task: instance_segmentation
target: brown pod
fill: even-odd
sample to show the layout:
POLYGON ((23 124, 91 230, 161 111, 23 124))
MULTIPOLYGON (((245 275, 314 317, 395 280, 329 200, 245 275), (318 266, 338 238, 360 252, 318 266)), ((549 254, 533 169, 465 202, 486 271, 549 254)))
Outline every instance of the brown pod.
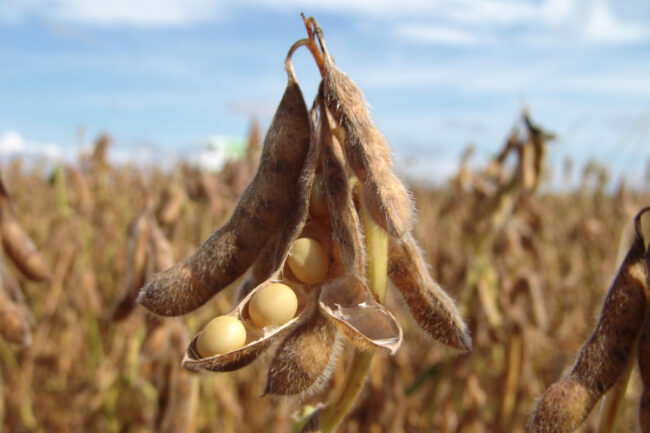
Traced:
POLYGON ((156 211, 156 215, 159 221, 165 226, 173 224, 178 218, 181 212, 185 196, 184 192, 179 183, 172 181, 163 191, 158 208, 156 211))
POLYGON ((30 280, 40 282, 50 280, 51 274, 49 267, 44 259, 36 249, 30 238, 27 236, 15 218, 10 217, 4 218, 0 224, 0 231, 2 235, 2 244, 5 251, 19 270, 30 280))
POLYGON ((330 128, 326 109, 323 104, 320 125, 320 130, 322 154, 322 160, 327 198, 333 237, 338 245, 347 272, 360 277, 364 275, 365 269, 365 252, 360 227, 359 217, 354 204, 352 193, 352 186, 347 172, 342 148, 330 128))
MULTIPOLYGON (((643 384, 643 391, 641 398, 639 412, 639 422, 643 433, 650 433, 650 316, 647 309, 643 328, 638 345, 638 363, 641 377, 643 384)), ((644 261, 647 269, 650 268, 650 257, 648 244, 650 241, 650 208, 644 208, 638 215, 636 219, 636 232, 643 237, 646 250, 644 261)))
POLYGON ((21 272, 30 280, 40 282, 49 280, 51 277, 51 272, 45 260, 36 249, 32 241, 23 230, 16 218, 8 192, 0 178, 0 233, 2 237, 2 242, 3 248, 12 261, 21 272))
POLYGON ((636 217, 636 237, 623 262, 605 299, 599 320, 594 331, 582 348, 575 365, 568 377, 552 386, 536 405, 529 423, 529 432, 570 432, 583 422, 585 417, 590 413, 594 405, 616 382, 624 370, 634 347, 642 327, 647 303, 647 281, 648 273, 645 261, 646 247, 639 229, 639 218, 645 210, 636 217), (575 395, 570 406, 561 402, 561 398, 574 389, 575 395), (579 406, 580 401, 584 406, 579 406))
POLYGON ((0 335, 8 341, 23 346, 28 346, 31 342, 31 337, 27 320, 23 315, 17 305, 8 297, 2 284, 0 282, 0 335))
POLYGON ((152 258, 152 272, 159 272, 174 265, 174 258, 171 244, 165 236, 154 218, 148 217, 147 220, 150 234, 149 236, 150 250, 152 258))
POLYGON ((325 101, 336 121, 344 129, 345 135, 344 149, 351 167, 363 185, 363 199, 370 214, 379 226, 395 236, 400 237, 411 230, 413 224, 412 215, 412 203, 408 192, 402 183, 392 171, 392 157, 387 142, 374 125, 369 114, 366 102, 360 89, 343 73, 334 66, 319 35, 324 54, 326 73, 324 80, 325 101))
POLYGON ((207 370, 217 372, 234 371, 251 363, 260 355, 279 337, 284 334, 300 320, 313 294, 306 294, 301 285, 291 283, 290 287, 296 295, 298 300, 298 307, 295 316, 284 324, 277 326, 270 326, 260 329, 254 325, 250 316, 248 307, 251 300, 257 292, 273 282, 268 280, 250 292, 235 309, 226 315, 237 319, 244 325, 246 332, 246 338, 244 347, 221 354, 205 357, 199 352, 197 343, 200 334, 196 335, 189 344, 182 362, 183 367, 192 370, 207 370))
POLYGON ((594 392, 588 388, 576 378, 570 376, 551 386, 536 404, 527 427, 527 431, 543 433, 561 433, 574 431, 582 423, 600 397, 600 394, 594 392))
POLYGON ((311 131, 310 119, 300 88, 291 73, 289 82, 265 139, 259 168, 254 178, 241 197, 230 219, 225 225, 210 236, 190 258, 154 276, 141 292, 137 300, 154 313, 167 316, 185 314, 199 307, 214 295, 234 281, 250 267, 276 229, 284 223, 290 214, 298 190, 299 178, 308 153, 311 131))
POLYGON ((639 412, 639 420, 642 432, 645 433, 650 433, 650 317, 646 317, 643 330, 639 341, 638 352, 638 363, 641 377, 643 384, 643 391, 641 398, 639 412))
POLYGON ((400 240, 389 237, 388 276, 399 291, 404 299, 415 321, 433 338, 445 344, 461 350, 467 351, 471 350, 471 338, 463 321, 452 300, 430 276, 423 257, 413 237, 409 234, 400 240))
POLYGON ((261 283, 275 276, 281 271, 294 241, 304 229, 308 214, 308 206, 320 149, 320 145, 316 136, 312 135, 309 152, 302 172, 298 181, 298 191, 290 214, 281 228, 277 230, 269 240, 251 267, 251 271, 246 279, 237 289, 235 300, 238 304, 252 290, 261 283))
POLYGON ((403 336, 402 330, 391 313, 382 305, 378 303, 368 289, 358 277, 348 274, 325 283, 319 297, 319 307, 324 316, 330 319, 349 340, 362 349, 384 349, 394 355, 401 344, 403 336))
POLYGON ((301 393, 312 394, 328 379, 331 368, 331 361, 336 358, 335 347, 337 332, 335 326, 315 308, 305 321, 296 326, 282 342, 278 350, 270 363, 265 393, 284 395, 291 395, 301 393))
POLYGON ((128 316, 135 306, 135 301, 139 291, 146 282, 148 270, 148 263, 151 255, 149 249, 150 228, 147 219, 146 213, 142 211, 130 225, 129 233, 127 257, 127 266, 126 285, 124 294, 117 302, 113 308, 112 320, 117 321, 122 320, 128 316))
POLYGON ((252 276, 257 284, 270 278, 281 269, 287 258, 293 242, 301 234, 307 219, 309 208, 309 201, 321 146, 317 136, 312 134, 309 147, 309 151, 303 168, 297 181, 295 194, 290 213, 282 224, 280 229, 275 232, 256 260, 252 268, 252 276))

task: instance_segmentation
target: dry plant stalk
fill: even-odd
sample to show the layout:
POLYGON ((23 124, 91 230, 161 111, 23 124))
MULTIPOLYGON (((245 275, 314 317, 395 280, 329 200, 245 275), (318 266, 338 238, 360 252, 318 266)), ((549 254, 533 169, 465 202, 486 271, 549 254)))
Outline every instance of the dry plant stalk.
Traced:
POLYGON ((0 179, 0 234, 2 238, 2 245, 5 252, 16 266, 25 276, 31 280, 39 282, 46 281, 51 278, 51 273, 49 267, 44 259, 36 249, 33 243, 21 227, 16 217, 9 194, 4 184, 0 179))
MULTIPOLYGON (((642 226, 642 217, 650 212, 650 208, 642 209, 635 219, 635 238, 605 299, 599 320, 594 331, 581 350, 575 365, 568 377, 551 386, 537 403, 531 416, 528 426, 529 432, 560 433, 573 431, 580 425, 591 411, 596 402, 612 387, 622 374, 633 352, 643 324, 648 302, 648 270, 646 261, 648 253, 648 227, 642 226)), ((640 348, 639 355, 645 349, 640 348)))
MULTIPOLYGON (((189 373, 177 369, 177 358, 183 351, 189 340, 182 323, 177 320, 160 320, 147 313, 145 317, 147 333, 140 349, 141 366, 149 371, 158 392, 156 409, 149 422, 152 431, 168 433, 192 432, 198 396, 198 379, 189 373)), ((144 209, 132 222, 129 229, 127 249, 127 278, 125 290, 112 309, 112 321, 121 321, 132 315, 138 293, 152 274, 173 266, 174 260, 171 246, 161 230, 150 209, 144 209)), ((166 203, 168 199, 164 194, 161 202, 166 203)))
MULTIPOLYGON (((21 273, 27 278, 33 281, 40 282, 48 281, 51 277, 50 269, 42 255, 37 251, 33 243, 18 222, 9 193, 0 176, 0 235, 4 251, 21 273)), ((33 319, 31 312, 25 303, 23 295, 18 284, 6 271, 0 264, 0 335, 8 341, 23 347, 29 346, 31 342, 30 326, 33 319)))
POLYGON ((307 416, 305 431, 332 432, 350 409, 364 383, 373 352, 379 350, 394 354, 402 343, 402 329, 383 304, 387 278, 391 278, 406 299, 406 305, 426 333, 445 344, 465 351, 471 348, 471 339, 452 301, 431 278, 410 232, 413 224, 411 196, 393 172, 390 149, 370 119, 362 93, 352 81, 335 67, 315 19, 304 19, 309 37, 293 44, 286 59, 288 84, 264 141, 258 171, 241 198, 229 221, 209 238, 192 257, 152 277, 139 294, 137 301, 158 315, 181 315, 196 309, 229 284, 248 272, 238 292, 237 304, 231 312, 216 319, 190 342, 181 365, 192 370, 230 371, 244 367, 264 353, 276 340, 280 342, 268 369, 266 393, 286 395, 313 393, 325 383, 338 357, 339 340, 346 342, 355 352, 338 397, 307 416), (312 110, 308 111, 294 73, 290 57, 303 44, 309 48, 323 76, 312 110), (262 308, 255 300, 274 290, 282 290, 296 300, 290 317, 279 322, 261 322, 262 308), (232 335, 222 331, 218 326, 232 326, 232 335), (208 346, 206 341, 221 341, 225 346, 208 346), (300 250, 298 245, 312 245, 310 250, 300 250))

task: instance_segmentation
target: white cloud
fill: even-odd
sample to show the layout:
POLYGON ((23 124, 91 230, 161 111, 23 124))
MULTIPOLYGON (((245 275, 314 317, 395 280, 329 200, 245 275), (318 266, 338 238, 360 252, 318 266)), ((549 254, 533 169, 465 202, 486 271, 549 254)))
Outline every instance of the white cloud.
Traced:
POLYGON ((61 148, 53 142, 46 142, 26 141, 21 134, 15 131, 5 131, 0 137, 0 157, 6 156, 10 157, 17 156, 23 156, 36 157, 54 160, 61 159, 63 155, 61 148))
POLYGON ((223 8, 222 2, 218 0, 23 0, 0 0, 0 17, 9 20, 15 21, 30 15, 65 21, 104 26, 125 25, 147 27, 155 26, 164 27, 178 27, 206 21, 214 21, 222 16, 221 12, 223 8))
POLYGON ((616 18, 603 0, 597 0, 588 11, 586 23, 584 29, 585 36, 592 41, 613 43, 636 42, 645 41, 648 37, 648 29, 638 24, 629 22, 625 23, 616 18))
POLYGON ((474 45, 488 42, 487 40, 478 38, 469 32, 459 29, 440 26, 418 25, 403 24, 396 27, 396 33, 404 38, 417 42, 450 45, 474 45))
MULTIPOLYGON (((396 35, 411 41, 433 44, 471 45, 480 42, 511 38, 540 43, 551 40, 555 43, 577 42, 602 43, 626 43, 646 41, 650 38, 650 27, 615 15, 610 6, 614 0, 545 0, 541 1, 495 0, 465 0, 443 1, 417 0, 361 0, 353 2, 346 0, 290 0, 278 1, 242 0, 237 3, 224 0, 0 0, 0 19, 15 21, 28 16, 39 16, 47 19, 104 26, 125 25, 140 27, 179 27, 218 20, 234 12, 246 13, 251 8, 297 12, 301 10, 315 15, 323 11, 363 19, 383 21, 394 30, 396 35)), ((625 6, 632 0, 621 0, 625 6)), ((640 20, 644 17, 633 17, 640 20)))
POLYGON ((0 152, 5 153, 15 153, 23 151, 26 145, 26 144, 22 136, 18 133, 14 131, 8 131, 3 134, 0 138, 0 152))

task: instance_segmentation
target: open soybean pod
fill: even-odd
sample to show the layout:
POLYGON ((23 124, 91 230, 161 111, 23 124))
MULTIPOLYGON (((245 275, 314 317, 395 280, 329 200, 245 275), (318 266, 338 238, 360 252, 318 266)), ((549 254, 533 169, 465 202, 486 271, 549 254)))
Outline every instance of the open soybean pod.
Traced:
POLYGON ((2 238, 2 245, 5 252, 20 271, 30 280, 40 282, 49 280, 51 276, 50 268, 42 256, 36 249, 33 243, 20 225, 15 214, 10 197, 1 179, 0 180, 0 234, 2 238))
POLYGON ((345 274, 324 284, 319 297, 319 307, 324 316, 328 317, 347 338, 357 346, 363 349, 382 349, 388 351, 391 355, 395 354, 402 342, 403 336, 402 330, 391 313, 382 305, 378 303, 370 291, 358 277, 350 274, 345 274))
POLYGON ((183 367, 193 370, 203 369, 217 372, 232 371, 244 367, 252 362, 270 346, 272 342, 295 324, 309 303, 309 299, 314 293, 307 293, 300 284, 291 283, 290 287, 296 295, 298 302, 296 313, 293 318, 281 325, 264 327, 260 329, 252 320, 249 308, 251 300, 256 294, 274 282, 266 281, 250 292, 235 309, 226 315, 239 321, 245 329, 245 338, 243 346, 224 353, 207 356, 201 354, 197 344, 201 334, 194 337, 189 346, 182 362, 183 367))
POLYGON ((154 276, 141 292, 137 300, 154 313, 167 316, 185 314, 197 308, 234 281, 250 267, 279 226, 283 225, 291 213, 298 189, 299 179, 308 153, 311 131, 309 114, 294 74, 290 71, 287 87, 265 138, 259 167, 255 176, 243 194, 230 219, 225 225, 210 236, 190 258, 154 276))
POLYGON ((345 132, 344 148, 350 166, 363 185, 362 196, 369 213, 379 226, 396 237, 400 237, 411 230, 413 224, 412 211, 412 202, 408 192, 402 183, 393 172, 391 152, 385 139, 373 124, 369 114, 366 102, 360 89, 342 72, 335 66, 326 49, 320 29, 318 27, 316 32, 323 51, 325 64, 324 91, 325 101, 335 119, 345 132))
POLYGON ((624 370, 635 345, 643 324, 648 297, 647 288, 648 271, 646 261, 647 244, 644 239, 640 219, 648 211, 647 207, 639 213, 635 219, 636 232, 634 240, 605 299, 599 320, 594 331, 582 348, 575 365, 568 376, 550 387, 537 403, 532 413, 528 426, 530 432, 558 433, 571 432, 579 426, 591 411, 596 402, 613 386, 624 370))
MULTIPOLYGON (((646 315, 642 332, 639 340, 638 351, 638 363, 643 384, 643 391, 641 398, 639 412, 639 422, 643 433, 650 433, 650 307, 646 311, 646 315)), ((650 251, 649 247, 650 239, 650 206, 642 210, 637 217, 636 222, 636 231, 643 235, 646 250, 645 257, 646 268, 650 269, 650 251)))
POLYGON ((465 351, 471 350, 471 338, 463 321, 452 300, 430 276, 423 257, 412 235, 408 234, 401 239, 389 238, 388 277, 400 292, 416 322, 433 338, 447 345, 465 351))

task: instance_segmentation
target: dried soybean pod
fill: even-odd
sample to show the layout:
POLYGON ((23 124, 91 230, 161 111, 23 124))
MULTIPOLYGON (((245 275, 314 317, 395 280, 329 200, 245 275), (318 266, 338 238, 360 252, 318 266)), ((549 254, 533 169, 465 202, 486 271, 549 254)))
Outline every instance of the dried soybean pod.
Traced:
POLYGON ((529 432, 570 432, 577 428, 591 411, 596 402, 606 393, 617 380, 623 371, 632 352, 643 323, 647 301, 647 282, 648 272, 644 260, 646 249, 643 237, 639 230, 639 218, 647 209, 638 214, 636 220, 636 236, 605 299, 599 320, 594 331, 582 348, 575 365, 568 377, 551 386, 537 403, 528 425, 529 432))
POLYGON ((277 231, 267 243, 251 269, 254 280, 258 285, 280 271, 286 260, 294 240, 300 235, 307 219, 309 207, 309 201, 321 146, 317 134, 311 134, 308 154, 303 168, 297 180, 296 191, 290 213, 282 225, 282 229, 277 231))
POLYGON ((389 237, 388 276, 400 292, 416 322, 432 337, 449 346, 466 351, 471 350, 471 338, 463 321, 452 300, 430 276, 420 250, 412 236, 408 234, 400 240, 389 237))
POLYGON ((199 307, 214 295, 234 281, 250 267, 276 229, 286 221, 291 212, 299 185, 299 176, 308 153, 311 131, 310 119, 301 91, 293 74, 290 73, 287 87, 265 138, 259 167, 255 176, 242 195, 230 219, 225 225, 210 236, 190 258, 154 276, 138 296, 138 301, 154 313, 167 316, 185 314, 199 307))
MULTIPOLYGON (((639 340, 638 349, 638 363, 641 377, 643 384, 643 391, 641 396, 639 412, 639 422, 643 433, 650 433, 650 317, 650 308, 646 310, 646 315, 642 332, 639 340)), ((646 250, 645 257, 646 268, 650 268, 650 255, 649 251, 650 233, 650 208, 648 207, 642 210, 637 217, 636 231, 642 234, 646 250)))
POLYGON ((149 248, 150 228, 147 219, 146 212, 141 212, 130 225, 127 249, 127 270, 125 291, 123 295, 113 308, 112 320, 116 321, 120 321, 127 317, 135 306, 135 300, 139 291, 146 282, 148 263, 151 257, 149 248))
POLYGON ((352 186, 345 165, 345 157, 338 141, 331 131, 325 107, 323 103, 320 121, 320 134, 322 147, 322 160, 327 198, 333 237, 339 246, 344 264, 348 272, 361 278, 365 273, 365 252, 361 233, 359 217, 355 207, 352 195, 352 186))
POLYGON ((284 335, 298 323, 303 318, 303 314, 315 295, 313 291, 306 294, 299 285, 293 283, 292 287, 298 298, 298 310, 296 316, 282 325, 260 329, 252 325, 248 307, 250 301, 258 291, 269 285, 272 281, 267 281, 253 289, 240 303, 236 308, 226 315, 236 318, 246 326, 246 342, 244 346, 238 349, 218 355, 206 356, 201 355, 197 346, 199 335, 195 336, 188 346, 182 362, 183 367, 192 370, 208 370, 217 372, 232 371, 244 367, 258 358, 278 338, 284 335))
POLYGON ((333 322, 339 331, 358 347, 364 349, 383 349, 395 354, 401 344, 403 337, 402 329, 397 323, 394 317, 383 305, 378 303, 371 292, 359 278, 350 274, 345 274, 324 284, 318 299, 321 313, 333 322))
POLYGON ((153 272, 158 272, 173 266, 174 260, 172 248, 168 240, 163 233, 155 219, 149 216, 147 220, 150 234, 149 238, 153 272))
POLYGON ((33 243, 19 224, 14 212, 8 192, 0 178, 0 232, 2 239, 2 246, 6 253, 19 270, 30 280, 40 282, 48 280, 52 277, 49 267, 43 257, 36 249, 33 243))
POLYGON ((643 384, 643 391, 641 396, 639 412, 639 422, 643 433, 650 433, 650 317, 646 317, 644 327, 639 341, 638 354, 638 361, 640 373, 643 384))
POLYGON ((316 32, 324 54, 326 74, 324 80, 325 101, 335 119, 345 132, 344 150, 351 167, 363 185, 362 196, 369 212, 378 225, 394 236, 400 237, 411 230, 413 224, 412 213, 412 202, 408 192, 402 183, 393 172, 391 152, 385 139, 372 123, 365 100, 361 91, 351 80, 334 65, 325 47, 320 28, 316 28, 316 32))
POLYGON ((238 287, 235 298, 237 304, 241 302, 255 287, 279 273, 287 258, 293 242, 299 235, 303 229, 308 216, 309 204, 309 199, 320 152, 320 144, 316 134, 311 134, 310 147, 302 172, 298 181, 298 190, 292 210, 283 227, 275 232, 269 240, 251 267, 251 271, 245 281, 238 287))
POLYGON ((185 198, 185 194, 182 188, 178 182, 172 181, 163 191, 158 208, 156 211, 156 215, 159 221, 165 226, 173 224, 180 216, 185 198))
POLYGON ((335 326, 315 308, 308 318, 291 331, 288 336, 284 339, 269 366, 267 384, 265 393, 284 395, 303 393, 310 394, 318 390, 319 386, 325 382, 329 376, 331 361, 336 358, 335 349, 337 332, 335 326))
POLYGON ((28 346, 31 342, 31 337, 27 320, 23 315, 17 305, 9 298, 1 281, 0 282, 0 335, 7 340, 13 343, 23 346, 28 346))

